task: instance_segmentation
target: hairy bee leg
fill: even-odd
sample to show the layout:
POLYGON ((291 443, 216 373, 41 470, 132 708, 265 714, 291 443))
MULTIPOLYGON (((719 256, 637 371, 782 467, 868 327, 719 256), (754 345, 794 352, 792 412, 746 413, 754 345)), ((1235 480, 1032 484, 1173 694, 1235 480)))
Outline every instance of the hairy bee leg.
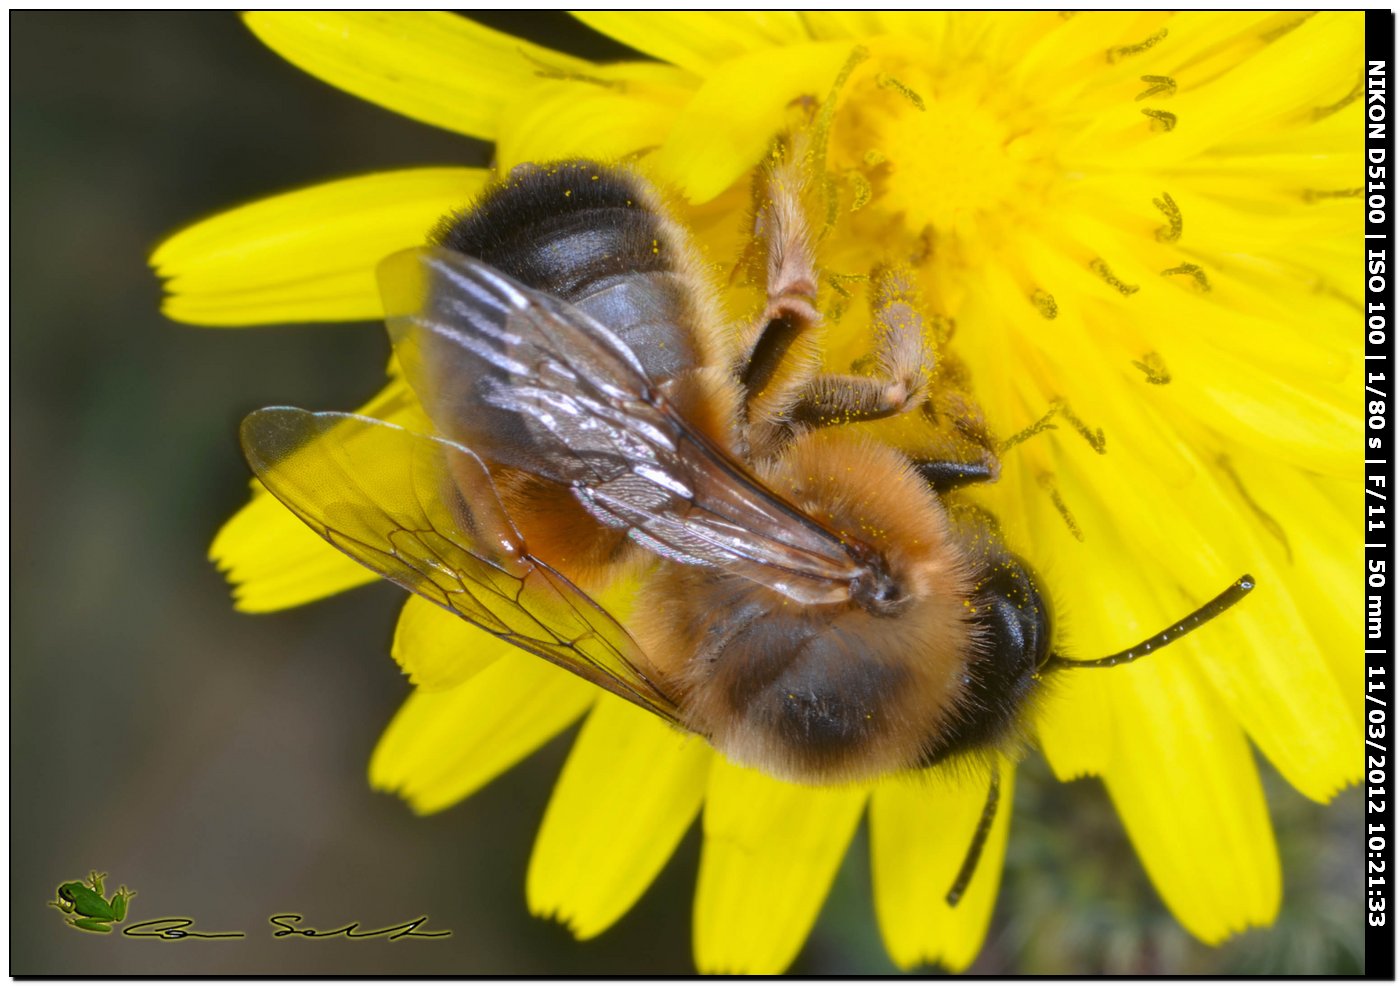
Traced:
POLYGON ((812 157, 804 134, 792 139, 786 152, 766 170, 759 190, 761 199, 756 208, 756 232, 765 246, 767 303, 761 323, 787 318, 810 325, 820 322, 821 316, 814 306, 818 285, 814 240, 805 205, 812 186, 821 177, 812 175, 812 157))
POLYGON ((891 416, 917 407, 927 396, 929 375, 936 358, 925 342, 924 324, 911 273, 902 267, 882 266, 871 274, 871 305, 876 344, 873 354, 874 373, 866 375, 818 374, 806 385, 791 413, 794 420, 813 425, 842 423, 891 416))
POLYGON ((738 376, 744 395, 746 418, 752 426, 751 441, 760 457, 782 441, 789 411, 807 384, 820 371, 821 341, 816 331, 823 319, 815 306, 818 282, 814 242, 805 204, 817 180, 808 132, 801 131, 773 147, 769 163, 755 180, 754 225, 755 242, 762 245, 766 302, 761 314, 740 337, 738 376))
POLYGON ((921 409, 930 427, 918 450, 907 450, 915 467, 938 493, 942 493, 967 484, 996 481, 1000 474, 999 446, 987 426, 980 407, 971 396, 971 380, 965 366, 949 352, 942 352, 928 386, 929 399, 921 409))
POLYGON ((963 863, 945 899, 950 907, 956 906, 964 895, 975 873, 994 821, 1000 797, 1000 768, 994 764, 992 768, 987 798, 963 863))

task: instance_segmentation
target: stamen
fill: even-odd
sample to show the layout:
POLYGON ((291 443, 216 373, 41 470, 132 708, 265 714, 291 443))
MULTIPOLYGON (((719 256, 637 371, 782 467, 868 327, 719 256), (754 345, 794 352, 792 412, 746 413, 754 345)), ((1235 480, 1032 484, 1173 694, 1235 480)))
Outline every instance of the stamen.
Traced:
POLYGON ((1136 96, 1134 101, 1139 101, 1159 95, 1168 98, 1175 95, 1177 88, 1177 82, 1169 76, 1153 75, 1144 75, 1140 77, 1141 82, 1149 83, 1149 88, 1136 96))
POLYGON ((914 90, 894 77, 881 73, 877 78, 877 85, 883 89, 892 89, 904 97, 920 111, 926 111, 927 107, 922 97, 914 90))
POLYGON ((623 155, 621 161, 628 163, 634 163, 659 150, 661 146, 660 144, 652 144, 650 145, 644 145, 623 155))
POLYGON ((569 81, 587 84, 622 92, 627 91, 627 84, 625 80, 609 80, 583 74, 578 72, 554 70, 537 70, 535 74, 537 78, 553 80, 569 81))
POLYGON ((1162 276, 1167 276, 1179 274, 1186 274, 1194 277, 1199 287, 1206 292, 1211 291, 1211 286, 1203 269, 1198 265, 1190 263, 1183 263, 1176 267, 1167 269, 1160 272, 1162 276))
POLYGON ((998 453, 1004 453, 1011 448, 1046 430, 1054 430, 1055 426, 1052 422, 1053 417, 1057 414, 1059 409, 1058 405, 1052 404, 1045 414, 1033 424, 1000 443, 997 449, 998 453))
POLYGON ((1303 201, 1310 204, 1321 200, 1359 197, 1363 196, 1363 190, 1360 186, 1355 188, 1328 190, 1304 189, 1302 193, 1303 201))
POLYGON ((1321 293, 1340 301, 1359 312, 1363 310, 1362 304, 1362 300, 1358 297, 1349 294, 1345 291, 1330 284, 1324 284, 1321 288, 1321 293))
POLYGON ((522 49, 517 49, 518 53, 527 61, 537 66, 534 75, 539 78, 545 79, 577 82, 611 89, 621 92, 627 91, 627 84, 622 80, 608 80, 574 71, 558 68, 522 49))
POLYGON ((1103 260, 1098 257, 1090 262, 1090 269, 1096 273, 1107 283, 1125 296, 1129 296, 1139 291, 1141 286, 1127 284, 1114 275, 1103 260))
POLYGON ((937 235, 932 223, 926 225, 920 230, 918 251, 910 256, 910 266, 920 266, 934 254, 937 235))
POLYGON ((1101 428, 1091 431, 1086 424, 1071 411, 1067 404, 1062 401, 1055 401, 1060 413, 1085 440, 1097 454, 1106 454, 1106 438, 1101 428))
POLYGON ((1146 373, 1146 383, 1157 385, 1164 385, 1170 383, 1172 378, 1161 355, 1153 351, 1146 354, 1141 361, 1133 361, 1132 365, 1146 373))
POLYGON ((826 214, 823 228, 817 236, 818 241, 825 239, 835 227, 839 219, 839 196, 835 177, 828 173, 819 172, 822 176, 824 193, 826 202, 826 214))
POLYGON ((1142 114, 1150 118, 1152 129, 1161 132, 1171 132, 1177 124, 1177 115, 1167 111, 1152 109, 1141 109, 1142 114))
POLYGON ((1267 43, 1271 43, 1291 32, 1311 18, 1315 12, 1308 12, 1302 16, 1260 34, 1259 38, 1267 43))
POLYGON ((1312 112, 1314 120, 1319 120, 1336 112, 1362 97, 1365 92, 1366 82, 1364 73, 1351 90, 1338 101, 1326 106, 1315 107, 1312 112))
POLYGON ((851 298, 851 292, 844 285, 850 283, 860 283, 869 281, 869 274, 850 274, 827 271, 826 276, 833 289, 844 298, 851 298))
POLYGON ((1040 486, 1047 492, 1073 537, 1082 543, 1085 539, 1082 532, 1054 484, 1052 475, 1045 473, 1039 477, 1040 486))
POLYGON ((1216 459, 1216 464, 1231 482, 1237 492, 1268 532, 1280 542, 1284 550, 1288 562, 1292 565, 1293 558, 1290 544, 1282 525, 1259 505, 1248 492, 1227 456, 1221 455, 1216 459))
POLYGON ((813 128, 813 138, 809 152, 814 170, 819 174, 824 174, 826 166, 826 156, 830 130, 834 118, 837 98, 857 66, 869 58, 869 50, 863 46, 855 46, 835 79, 828 95, 822 104, 813 128))
POLYGON ((864 174, 853 167, 845 172, 846 179, 854 187, 854 198, 850 211, 855 212, 862 208, 871 200, 873 193, 871 184, 864 174))
POLYGON ((1153 204, 1166 215, 1170 226, 1159 227, 1156 233, 1156 237, 1159 242, 1175 242, 1181 237, 1183 226, 1183 219, 1181 211, 1168 192, 1163 192, 1162 199, 1153 198, 1153 204))
POLYGON ((844 285, 848 283, 860 282, 868 280, 868 275, 860 274, 847 274, 825 271, 826 280, 834 293, 839 296, 839 300, 831 304, 827 316, 833 323, 839 322, 848 308, 853 296, 852 292, 844 285))
POLYGON ((1056 318, 1058 313, 1057 303, 1053 295, 1037 287, 1032 293, 1030 297, 1031 302, 1045 319, 1052 320, 1056 318))
POLYGON ((1114 47, 1107 50, 1107 59, 1110 64, 1114 64, 1121 58, 1145 52, 1166 38, 1168 34, 1167 28, 1163 28, 1140 43, 1130 45, 1114 47))
POLYGON ((929 324, 933 332, 936 343, 940 347, 946 346, 952 339, 956 330, 956 320, 952 317, 940 314, 932 314, 929 318, 929 324))

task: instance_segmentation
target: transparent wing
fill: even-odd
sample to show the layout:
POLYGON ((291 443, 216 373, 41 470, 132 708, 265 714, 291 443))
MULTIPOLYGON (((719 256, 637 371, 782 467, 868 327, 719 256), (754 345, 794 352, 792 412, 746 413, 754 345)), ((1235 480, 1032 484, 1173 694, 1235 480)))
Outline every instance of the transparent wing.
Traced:
POLYGON ((486 265, 448 250, 415 250, 393 255, 380 266, 380 280, 396 357, 439 432, 492 463, 521 469, 566 486, 600 524, 621 529, 646 548, 676 562, 723 568, 810 604, 848 599, 852 582, 866 571, 848 544, 765 488, 706 437, 688 424, 650 383, 633 353, 607 328, 566 303, 526 287, 486 265))
POLYGON ((556 664, 672 722, 677 722, 676 706, 657 684, 659 677, 625 629, 573 584, 533 556, 500 505, 485 466, 471 451, 440 439, 423 436, 385 422, 349 414, 314 413, 291 407, 270 407, 246 417, 240 433, 245 454, 256 475, 273 494, 331 544, 378 573, 509 642, 556 664))

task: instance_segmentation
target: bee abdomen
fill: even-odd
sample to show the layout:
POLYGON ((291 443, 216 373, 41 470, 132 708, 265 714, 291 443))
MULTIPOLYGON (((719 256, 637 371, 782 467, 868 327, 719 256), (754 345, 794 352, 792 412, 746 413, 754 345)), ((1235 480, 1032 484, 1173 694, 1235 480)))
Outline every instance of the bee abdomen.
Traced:
POLYGON ((574 304, 615 333, 633 350, 654 382, 665 381, 698 361, 689 333, 682 328, 690 324, 690 287, 684 275, 686 247, 661 210, 651 189, 633 173, 587 161, 518 167, 500 183, 488 189, 471 209, 445 218, 431 237, 437 244, 481 260, 526 285, 574 304))

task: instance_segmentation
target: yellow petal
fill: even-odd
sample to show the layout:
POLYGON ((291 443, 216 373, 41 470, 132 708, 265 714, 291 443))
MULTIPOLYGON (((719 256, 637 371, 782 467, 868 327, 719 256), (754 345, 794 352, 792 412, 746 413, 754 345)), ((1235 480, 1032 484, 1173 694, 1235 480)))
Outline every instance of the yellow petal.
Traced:
MULTIPOLYGON (((235 607, 246 612, 269 612, 303 604, 376 580, 378 576, 323 540, 255 481, 252 500, 224 524, 211 545, 210 557, 234 587, 235 607)), ((422 431, 423 415, 401 380, 395 379, 357 413, 422 431)))
POLYGON ((1180 117, 1176 129, 1165 136, 1176 140, 1157 142, 1151 154, 1154 166, 1161 167, 1210 147, 1218 151, 1233 142, 1283 128, 1297 133, 1305 122, 1311 122, 1313 110, 1343 97, 1359 78, 1364 38, 1364 20, 1361 12, 1324 11, 1248 58, 1237 61, 1232 69, 1195 90, 1180 93, 1171 108, 1180 117), (1249 115, 1242 120, 1236 108, 1248 105, 1249 115))
POLYGON ((1197 484, 1187 508, 1205 514, 1233 512, 1257 521, 1235 532, 1253 536, 1250 568, 1259 586, 1246 603, 1211 628, 1210 637, 1186 642, 1195 662, 1253 741, 1296 789, 1318 801, 1328 800, 1347 784, 1359 779, 1361 764, 1354 754, 1363 741, 1359 704, 1360 682, 1352 680, 1355 692, 1337 680, 1319 641, 1330 641, 1330 647, 1355 655, 1362 644, 1357 623, 1324 638, 1312 633, 1304 614, 1319 607, 1341 581, 1311 583, 1316 576, 1351 561, 1351 571, 1361 570, 1361 545, 1346 551, 1347 538, 1327 544, 1316 542, 1316 529, 1342 531, 1355 512, 1342 517, 1339 505, 1319 498, 1302 478, 1266 464, 1250 462, 1246 452, 1230 467, 1226 484, 1197 484))
MULTIPOLYGON (((904 38, 936 39, 948 31, 948 21, 960 15, 953 13, 932 11, 878 11, 823 10, 819 11, 804 11, 801 16, 813 38, 820 40, 844 38, 858 40, 886 34, 904 38)), ((999 18, 1015 16, 1002 13, 999 18)))
POLYGON ((496 138, 503 103, 544 72, 582 72, 589 63, 513 37, 452 14, 423 12, 280 12, 255 12, 244 16, 249 27, 263 42, 303 70, 343 90, 408 117, 485 140, 496 138))
POLYGON ((694 913, 694 946, 697 965, 702 973, 777 974, 791 964, 810 931, 857 825, 869 791, 864 788, 817 788, 785 783, 715 756, 704 813, 704 839, 694 913))
POLYGON ((370 784, 378 789, 398 793, 416 812, 427 813, 447 808, 494 779, 572 723, 590 707, 600 691, 578 677, 499 641, 501 653, 490 665, 456 688, 437 692, 417 691, 405 702, 381 738, 369 765, 370 784))
POLYGON ((1117 736, 1104 781, 1151 880, 1178 921, 1201 940, 1214 944, 1248 927, 1268 925, 1276 918, 1281 896, 1280 866, 1272 829, 1252 752, 1242 733, 1186 662, 1162 660, 1147 666, 1096 672, 1114 676, 1112 709, 1117 736))
POLYGON ((425 691, 443 691, 459 685, 495 661, 505 652, 499 639, 426 599, 413 594, 406 602, 396 626, 391 652, 412 684, 425 691))
POLYGON ((1112 723, 1108 716, 1101 714, 1086 714, 1085 710, 1104 710, 1112 697, 1108 689, 1108 678, 1091 670, 1065 672, 1047 683, 1035 721, 1040 748, 1057 778, 1066 781, 1103 773, 1111 752, 1112 723))
MULTIPOLYGON (((1137 56, 1120 59, 1115 67, 1095 76, 1099 79, 1119 79, 1119 93, 1144 73, 1174 77, 1180 90, 1162 106, 1177 117, 1174 129, 1164 133, 1148 125, 1134 101, 1119 99, 1100 108, 1093 119, 1064 144, 1066 155, 1096 166, 1165 169, 1205 151, 1220 152, 1282 130, 1298 134, 1313 118, 1313 110, 1341 98, 1356 82, 1363 33, 1360 13, 1342 14, 1320 13, 1272 42, 1259 46, 1259 33, 1246 30, 1222 45, 1215 42, 1224 33, 1208 22, 1221 20, 1219 14, 1185 14, 1163 19, 1163 41, 1137 56), (1192 34, 1214 46, 1214 52, 1192 51, 1192 34), (1247 118, 1237 112, 1242 105, 1250 108, 1247 118)), ((1235 17, 1232 25, 1248 27, 1252 19, 1235 17)), ((1110 97, 1115 89, 1101 87, 1100 93, 1110 97)), ((1262 29, 1264 21, 1255 17, 1254 24, 1262 29)))
POLYGON ((556 785, 537 838, 527 874, 527 897, 532 913, 561 920, 580 940, 604 931, 634 904, 659 872, 700 809, 713 752, 699 737, 683 733, 635 706, 605 693, 585 724, 556 785))
POLYGON ((328 183, 266 199, 218 215, 176 233, 157 248, 150 260, 170 292, 163 309, 170 318, 201 325, 226 326, 298 321, 346 321, 382 318, 382 308, 374 275, 376 263, 391 252, 424 243, 431 228, 443 215, 467 205, 486 182, 487 171, 467 168, 425 168, 372 174, 328 183))
POLYGON ((735 11, 659 11, 641 12, 577 11, 573 15, 592 28, 646 54, 702 75, 727 61, 745 54, 806 41, 808 36, 799 14, 782 11, 739 12, 735 11))
POLYGON ((1341 689, 1291 597, 1281 569, 1261 564, 1254 573, 1259 580, 1258 601, 1251 599, 1252 610, 1218 628, 1204 657, 1195 661, 1229 712, 1289 783, 1309 798, 1325 802, 1361 776, 1361 762, 1353 755, 1363 740, 1356 702, 1341 689))
MULTIPOLYGON (((1330 569, 1326 557, 1347 556, 1336 544, 1319 543, 1312 531, 1320 525, 1338 528, 1337 509, 1311 494, 1299 476, 1278 466, 1262 467, 1245 452, 1212 462, 1192 461, 1193 480, 1171 492, 1170 503, 1154 509, 1140 491, 1152 488, 1152 468, 1126 459, 1098 480, 1100 505, 1084 511, 1085 544, 1102 544, 1107 549, 1077 563, 1076 580, 1056 587, 1068 597, 1064 623, 1082 638, 1072 643, 1064 631, 1056 644, 1072 657, 1091 658, 1130 647, 1183 617, 1247 569, 1259 587, 1234 609, 1141 664, 1189 662, 1208 686, 1203 700, 1221 703, 1293 785, 1313 799, 1326 800, 1358 775, 1359 762, 1353 753, 1361 739, 1357 705, 1339 682, 1303 615, 1318 605, 1310 597, 1335 591, 1321 584, 1311 591, 1295 572, 1330 569), (1153 517, 1153 523, 1129 525, 1114 533, 1096 525, 1115 507, 1128 516, 1153 517), (1152 558, 1155 563, 1149 578, 1127 577, 1122 569, 1122 558, 1152 558), (1098 613, 1115 614, 1095 631, 1089 621, 1098 613)), ((1100 763, 1086 747, 1112 748, 1113 742, 1094 721, 1091 688, 1102 708, 1112 708, 1115 699, 1104 691, 1106 670, 1065 671, 1050 683, 1055 699, 1077 698, 1078 713, 1054 713, 1066 735, 1046 736, 1047 755, 1061 777, 1100 763)), ((1093 504, 1095 483, 1071 466, 1057 470, 1058 489, 1071 503, 1093 504)), ((1335 638, 1337 643, 1359 645, 1359 633, 1354 629, 1335 638)))
MULTIPOLYGON (((881 11, 816 11, 804 12, 802 16, 813 38, 818 40, 856 39, 883 33, 885 29, 886 17, 881 11)), ((914 14, 915 19, 929 15, 914 14)))
POLYGON ((210 557, 232 584, 236 609, 248 612, 270 612, 304 604, 377 580, 377 575, 326 543, 280 502, 255 483, 252 500, 222 526, 210 547, 210 557))
MULTIPOLYGON (((1350 599, 1335 590, 1362 569, 1363 546, 1355 541, 1352 519, 1363 515, 1364 487, 1358 480, 1310 477, 1307 482, 1286 485, 1295 502, 1296 515, 1315 518, 1312 523, 1295 529, 1290 536, 1293 553, 1313 560, 1307 569, 1294 572, 1288 582, 1295 598, 1311 602, 1301 612, 1312 629, 1313 640, 1332 643, 1321 650, 1344 694, 1358 698, 1365 694, 1365 668, 1352 657, 1362 649, 1363 630, 1355 618, 1350 599)), ((1241 474, 1252 489, 1258 481, 1272 481, 1255 473, 1256 464, 1240 462, 1241 474)), ((1360 700, 1353 711, 1359 725, 1362 713, 1360 700)))
POLYGON ((651 161, 658 175, 681 189, 692 203, 704 203, 726 189, 763 156, 772 140, 788 123, 789 106, 799 96, 825 97, 854 48, 849 42, 828 42, 787 49, 777 59, 764 52, 737 57, 716 69, 677 119, 672 131, 651 161), (762 86, 754 86, 755 78, 763 79, 762 86))
POLYGON ((1249 636, 1240 651, 1251 659, 1237 662, 1230 651, 1223 651, 1221 661, 1203 665, 1255 740, 1291 783, 1314 800, 1328 800, 1344 785, 1360 780, 1361 763, 1352 753, 1362 745, 1364 666, 1353 657, 1362 651, 1363 630, 1344 594, 1336 590, 1363 567, 1363 548, 1351 524, 1362 512, 1363 487, 1359 475, 1335 480, 1300 475, 1242 452, 1232 463, 1250 514, 1260 510, 1273 526, 1258 530, 1260 606, 1239 623, 1240 632, 1249 636))
POLYGON ((875 788, 871 804, 871 847, 875 904, 883 938, 893 960, 904 969, 935 961, 955 972, 964 970, 980 952, 996 898, 1005 854, 1013 798, 1014 764, 1004 760, 1000 765, 1001 786, 997 814, 974 876, 959 904, 950 908, 945 899, 961 868, 983 810, 988 791, 988 777, 978 773, 943 769, 887 780, 875 788))
POLYGON ((630 86, 623 90, 602 86, 550 81, 518 95, 508 111, 513 124, 503 130, 497 145, 497 163, 502 172, 524 162, 581 158, 607 162, 625 158, 660 143, 671 128, 688 94, 685 90, 630 86))

